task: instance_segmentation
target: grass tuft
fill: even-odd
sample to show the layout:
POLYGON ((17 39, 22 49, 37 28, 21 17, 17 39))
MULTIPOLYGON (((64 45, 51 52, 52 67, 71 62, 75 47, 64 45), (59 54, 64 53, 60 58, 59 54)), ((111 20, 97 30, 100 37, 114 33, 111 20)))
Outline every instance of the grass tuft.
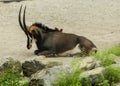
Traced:
POLYGON ((116 45, 109 49, 108 52, 113 54, 117 56, 120 56, 120 44, 116 45))
POLYGON ((0 74, 0 86, 28 86, 28 83, 27 82, 23 83, 20 83, 21 78, 20 71, 18 67, 19 66, 15 66, 18 64, 14 65, 13 66, 14 62, 15 61, 11 61, 6 65, 4 65, 8 67, 3 70, 2 71, 0 74), (9 64, 9 65, 8 66, 8 64, 9 64))
POLYGON ((94 55, 95 58, 100 61, 102 66, 108 66, 114 63, 114 61, 117 56, 113 54, 111 54, 107 51, 102 51, 104 52, 99 52, 95 54, 94 55))
POLYGON ((108 66, 105 71, 104 74, 105 79, 108 80, 109 84, 113 86, 114 83, 120 82, 120 66, 108 66))
POLYGON ((104 66, 108 66, 114 63, 115 58, 118 56, 120 56, 120 45, 116 45, 111 48, 107 50, 101 51, 99 51, 95 54, 92 55, 98 60, 101 61, 101 65, 104 66))
POLYGON ((77 59, 79 59, 77 58, 75 59, 74 59, 72 63, 73 71, 72 72, 68 72, 66 73, 62 71, 61 70, 59 78, 55 81, 54 86, 82 86, 81 81, 80 75, 82 71, 81 72, 80 66, 80 62, 79 64, 77 59), (77 64, 76 65, 76 63, 77 63, 77 64))

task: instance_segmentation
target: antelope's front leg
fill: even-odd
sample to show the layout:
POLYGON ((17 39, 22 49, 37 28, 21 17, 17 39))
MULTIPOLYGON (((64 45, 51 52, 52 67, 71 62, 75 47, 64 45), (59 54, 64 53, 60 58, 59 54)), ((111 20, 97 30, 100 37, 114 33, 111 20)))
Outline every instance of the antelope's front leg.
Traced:
POLYGON ((43 51, 40 50, 36 50, 35 49, 34 54, 37 55, 41 52, 43 51))
POLYGON ((56 56, 54 54, 49 51, 45 50, 46 51, 35 50, 34 54, 35 52, 35 55, 39 55, 37 56, 42 55, 43 55, 47 57, 54 56, 56 56))

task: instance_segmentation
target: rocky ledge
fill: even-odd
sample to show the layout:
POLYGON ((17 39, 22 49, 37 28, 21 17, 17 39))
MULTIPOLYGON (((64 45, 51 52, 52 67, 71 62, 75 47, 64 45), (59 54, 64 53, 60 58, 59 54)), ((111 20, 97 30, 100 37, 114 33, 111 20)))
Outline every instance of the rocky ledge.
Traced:
MULTIPOLYGON (((21 77, 22 76, 27 78, 22 78, 24 79, 20 82, 25 81, 29 83, 29 86, 53 86, 54 81, 57 80, 60 75, 60 71, 62 71, 68 73, 72 72, 73 70, 73 69, 72 65, 68 64, 69 65, 65 64, 62 64, 62 62, 54 62, 56 61, 52 62, 53 61, 45 62, 41 62, 41 60, 39 59, 34 59, 30 61, 29 60, 27 61, 21 62, 17 61, 10 57, 1 57, 0 60, 0 74, 4 73, 4 71, 8 68, 12 66, 15 66, 17 72, 21 73, 21 77)), ((103 67, 101 66, 99 61, 98 61, 93 57, 80 57, 82 58, 77 58, 77 62, 80 62, 80 69, 84 71, 84 72, 81 73, 80 77, 82 77, 82 81, 84 81, 81 83, 85 84, 86 82, 85 82, 87 78, 90 78, 90 83, 94 84, 95 83, 99 80, 100 81, 104 80, 104 72, 106 71, 106 67, 103 67)), ((116 62, 116 63, 111 66, 117 67, 120 67, 120 64, 116 62)), ((87 85, 83 85, 85 86, 87 85)))

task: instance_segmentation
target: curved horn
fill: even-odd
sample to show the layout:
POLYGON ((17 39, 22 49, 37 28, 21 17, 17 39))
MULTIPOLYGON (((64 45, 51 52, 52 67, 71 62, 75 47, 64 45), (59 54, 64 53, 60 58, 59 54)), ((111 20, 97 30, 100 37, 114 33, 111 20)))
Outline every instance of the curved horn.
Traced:
POLYGON ((25 19, 26 7, 25 5, 23 16, 23 22, 24 28, 31 38, 32 38, 32 35, 31 34, 28 30, 25 22, 26 20, 25 19))
POLYGON ((18 21, 19 19, 19 24, 22 29, 25 33, 27 36, 28 34, 24 28, 24 26, 22 24, 21 20, 21 16, 22 4, 19 11, 19 17, 18 21))
MULTIPOLYGON (((27 27, 24 26, 26 26, 25 22, 24 24, 22 24, 21 19, 21 15, 22 5, 21 5, 19 13, 19 17, 18 21, 19 19, 19 24, 22 30, 23 30, 27 37, 27 47, 29 50, 32 46, 30 42, 30 36, 32 39, 32 37, 28 30, 27 31, 27 27)), ((24 20, 22 21, 25 21, 25 11, 26 7, 25 6, 23 18, 24 20)))

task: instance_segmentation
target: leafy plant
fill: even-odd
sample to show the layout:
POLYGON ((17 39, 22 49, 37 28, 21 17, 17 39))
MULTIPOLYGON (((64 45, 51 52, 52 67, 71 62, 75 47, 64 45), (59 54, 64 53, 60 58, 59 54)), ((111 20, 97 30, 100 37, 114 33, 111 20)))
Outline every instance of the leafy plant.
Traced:
POLYGON ((110 51, 105 50, 107 51, 99 52, 95 54, 94 55, 95 58, 100 61, 102 66, 108 66, 112 64, 113 64, 114 60, 116 57, 117 56, 108 52, 110 51))
POLYGON ((114 60, 117 56, 120 56, 120 44, 116 45, 111 48, 107 50, 101 51, 100 53, 100 51, 95 54, 93 54, 94 57, 101 61, 101 65, 105 66, 109 66, 109 65, 113 64, 114 60))
POLYGON ((14 61, 11 61, 9 62, 5 64, 4 63, 4 67, 7 67, 1 70, 3 71, 0 73, 0 86, 28 86, 28 83, 20 83, 19 81, 21 80, 20 69, 18 67, 17 65, 16 67, 17 63, 15 66, 14 62, 15 63, 14 61), (13 64, 14 64, 14 65, 13 66, 13 64))
POLYGON ((77 60, 73 60, 72 64, 73 68, 74 69, 70 72, 66 72, 68 73, 61 71, 60 74, 59 78, 55 81, 54 86, 82 86, 81 82, 80 73, 81 75, 80 62, 79 64, 77 60), (77 64, 76 65, 76 63, 77 63, 77 64))
POLYGON ((105 71, 104 74, 105 79, 109 81, 108 82, 112 85, 113 83, 120 82, 120 66, 116 67, 118 66, 108 66, 105 71))
POLYGON ((119 44, 117 45, 116 45, 109 49, 108 52, 118 56, 120 56, 120 44, 119 44))

